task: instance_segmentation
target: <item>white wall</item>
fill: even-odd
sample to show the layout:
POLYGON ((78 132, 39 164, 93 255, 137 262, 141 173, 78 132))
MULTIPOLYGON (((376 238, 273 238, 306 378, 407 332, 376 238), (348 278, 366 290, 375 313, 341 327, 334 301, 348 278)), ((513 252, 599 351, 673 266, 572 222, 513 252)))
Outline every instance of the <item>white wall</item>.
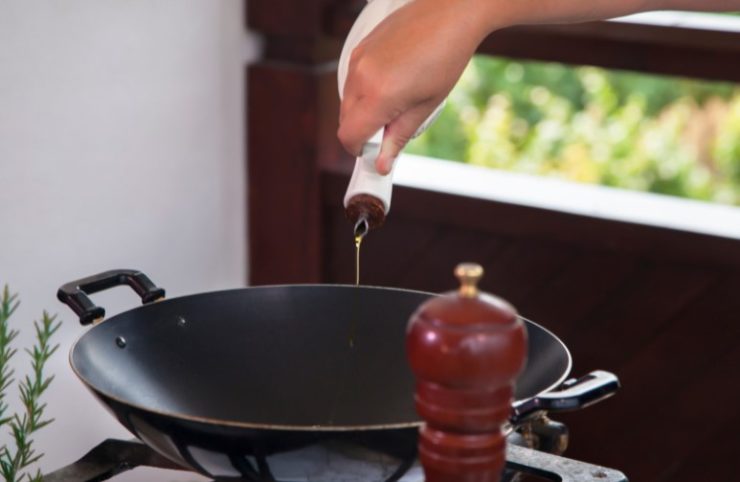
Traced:
MULTIPOLYGON (((7 283, 21 295, 23 304, 12 321, 23 331, 18 346, 28 346, 31 341, 30 323, 45 309, 59 313, 65 324, 56 339, 62 345, 50 368, 57 377, 48 394, 49 412, 57 421, 37 435, 38 448, 46 453, 41 465, 45 471, 69 463, 106 437, 131 437, 95 402, 68 368, 67 354, 73 341, 84 331, 68 309, 55 300, 56 288, 65 281, 111 268, 132 267, 145 271, 172 296, 243 285, 246 281, 244 131, 244 65, 257 54, 258 42, 244 31, 243 0, 78 0, 52 1, 4 0, 0 2, 0 284, 7 283)), ((93 298, 113 314, 136 304, 136 296, 122 288, 93 298)), ((133 471, 121 480, 176 480, 175 476, 133 471)), ((14 361, 17 371, 24 372, 28 363, 21 352, 14 361)), ((0 441, 7 442, 8 434, 0 432, 0 441)), ((191 475, 177 480, 197 480, 191 475)))

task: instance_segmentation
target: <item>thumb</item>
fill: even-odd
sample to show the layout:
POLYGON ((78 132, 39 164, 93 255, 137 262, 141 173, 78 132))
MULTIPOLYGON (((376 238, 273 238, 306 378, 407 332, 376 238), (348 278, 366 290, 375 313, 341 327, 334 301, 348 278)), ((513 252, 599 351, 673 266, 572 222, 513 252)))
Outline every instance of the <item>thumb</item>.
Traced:
POLYGON ((434 110, 434 104, 431 108, 427 105, 423 104, 405 112, 386 125, 379 155, 376 161, 376 168, 379 173, 383 175, 389 174, 396 159, 406 145, 415 135, 418 129, 434 110))

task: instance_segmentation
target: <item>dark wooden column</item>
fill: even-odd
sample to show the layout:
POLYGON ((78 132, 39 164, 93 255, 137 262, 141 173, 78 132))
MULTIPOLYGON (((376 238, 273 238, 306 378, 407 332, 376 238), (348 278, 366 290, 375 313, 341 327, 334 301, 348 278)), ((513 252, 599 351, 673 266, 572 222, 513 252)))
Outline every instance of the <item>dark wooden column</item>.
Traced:
POLYGON ((263 34, 264 52, 262 59, 248 68, 248 188, 250 284, 263 284, 318 282, 321 277, 321 215, 319 166, 335 164, 346 158, 336 138, 339 103, 336 84, 336 65, 341 48, 341 38, 329 35, 337 23, 336 18, 350 18, 358 2, 329 0, 249 0, 247 4, 249 28, 263 34))

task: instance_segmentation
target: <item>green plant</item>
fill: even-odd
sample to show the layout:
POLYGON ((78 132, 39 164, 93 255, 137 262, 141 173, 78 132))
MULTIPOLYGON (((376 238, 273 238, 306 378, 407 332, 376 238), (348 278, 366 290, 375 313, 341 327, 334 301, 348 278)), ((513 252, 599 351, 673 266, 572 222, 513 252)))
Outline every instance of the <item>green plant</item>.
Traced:
POLYGON ((11 294, 9 288, 5 286, 0 297, 0 427, 9 427, 13 445, 3 444, 0 448, 0 471, 6 482, 41 481, 43 477, 38 469, 35 473, 26 472, 30 466, 38 461, 43 455, 34 449, 31 435, 51 423, 53 419, 44 419, 45 403, 41 403, 40 399, 53 380, 53 376, 44 376, 45 364, 57 349, 58 345, 51 346, 50 340, 62 323, 56 321, 56 315, 50 315, 44 311, 40 322, 34 321, 36 341, 33 347, 25 350, 31 359, 31 374, 24 377, 17 385, 23 407, 22 413, 8 414, 9 406, 6 400, 7 391, 15 384, 14 371, 9 364, 17 351, 12 345, 19 332, 10 328, 8 321, 19 306, 17 294, 11 294))
POLYGON ((494 168, 562 178, 569 180, 740 205, 740 87, 735 84, 616 71, 590 67, 570 67, 556 63, 524 62, 479 56, 474 58, 451 94, 446 108, 431 129, 410 144, 409 152, 494 168))

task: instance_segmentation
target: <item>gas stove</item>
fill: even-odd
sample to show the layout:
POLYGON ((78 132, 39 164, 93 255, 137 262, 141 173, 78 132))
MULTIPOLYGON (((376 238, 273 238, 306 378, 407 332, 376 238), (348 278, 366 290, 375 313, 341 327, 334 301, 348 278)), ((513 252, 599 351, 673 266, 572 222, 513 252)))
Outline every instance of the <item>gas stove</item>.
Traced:
MULTIPOLYGON (((400 460, 357 449, 328 445, 317 445, 271 458, 269 467, 261 460, 251 460, 245 456, 245 467, 250 467, 242 474, 227 474, 214 478, 214 482, 241 480, 259 482, 424 482, 423 470, 416 460, 400 460)), ((151 467, 178 470, 183 469, 137 440, 125 440, 108 439, 99 444, 75 463, 44 476, 44 482, 96 482, 110 479, 123 472, 141 467, 151 467)), ((619 471, 570 459, 554 454, 518 445, 516 441, 507 445, 507 459, 505 480, 544 480, 568 482, 627 482, 627 478, 619 471)), ((204 466, 208 465, 208 454, 200 454, 199 462, 204 466)))

